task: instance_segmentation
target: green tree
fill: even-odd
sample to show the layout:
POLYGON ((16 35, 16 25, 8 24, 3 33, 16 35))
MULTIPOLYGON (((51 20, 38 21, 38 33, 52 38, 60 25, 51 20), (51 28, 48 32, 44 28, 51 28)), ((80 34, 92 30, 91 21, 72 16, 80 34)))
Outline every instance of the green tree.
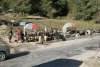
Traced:
POLYGON ((7 0, 2 0, 2 5, 1 3, 2 9, 3 11, 7 11, 9 8, 9 4, 7 0))
POLYGON ((53 1, 52 5, 54 6, 52 7, 56 9, 56 13, 52 14, 55 16, 67 16, 68 12, 68 4, 67 0, 51 0, 53 1))
POLYGON ((80 19, 89 20, 93 19, 95 15, 99 10, 98 8, 99 6, 100 2, 95 0, 84 0, 80 1, 82 0, 77 0, 77 3, 75 3, 79 6, 77 8, 76 19, 80 19), (98 3, 98 7, 97 6, 98 3))
POLYGON ((12 1, 12 4, 10 6, 14 5, 13 6, 12 8, 16 9, 18 13, 19 12, 23 12, 23 16, 25 12, 26 13, 30 12, 31 8, 30 0, 15 0, 17 1, 12 1))
POLYGON ((2 11, 2 4, 1 6, 2 2, 1 0, 0 1, 0 14, 2 11))
POLYGON ((42 13, 41 12, 41 2, 40 1, 42 0, 30 0, 31 3, 29 4, 32 4, 30 14, 35 14, 33 15, 37 14, 36 15, 44 14, 42 13))
POLYGON ((44 13, 47 17, 51 18, 49 17, 52 17, 52 1, 50 0, 41 0, 41 11, 44 11, 44 13))

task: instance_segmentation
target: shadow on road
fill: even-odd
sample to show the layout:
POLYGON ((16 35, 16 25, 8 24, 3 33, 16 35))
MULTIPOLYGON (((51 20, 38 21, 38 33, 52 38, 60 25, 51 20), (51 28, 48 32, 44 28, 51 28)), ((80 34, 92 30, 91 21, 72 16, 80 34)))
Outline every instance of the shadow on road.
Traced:
POLYGON ((21 52, 23 53, 12 54, 8 56, 5 60, 5 61, 11 59, 23 56, 27 55, 31 52, 21 52))
POLYGON ((32 67, 78 67, 84 62, 72 59, 57 59, 46 63, 45 63, 35 66, 32 67))
POLYGON ((98 46, 88 46, 90 47, 85 47, 87 51, 88 50, 97 50, 98 48, 98 46))

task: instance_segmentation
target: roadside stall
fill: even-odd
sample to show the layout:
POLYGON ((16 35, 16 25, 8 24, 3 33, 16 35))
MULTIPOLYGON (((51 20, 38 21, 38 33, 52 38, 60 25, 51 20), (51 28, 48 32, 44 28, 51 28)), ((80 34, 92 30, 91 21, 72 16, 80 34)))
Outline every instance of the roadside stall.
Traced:
MULTIPOLYGON (((33 29, 39 29, 39 27, 34 24, 30 23, 31 24, 26 24, 28 25, 24 26, 24 35, 26 35, 26 29, 32 30, 33 29)), ((28 34, 28 36, 23 38, 26 39, 29 41, 34 41, 35 39, 34 34, 28 34)))
POLYGON ((73 23, 66 23, 63 27, 63 35, 64 37, 69 36, 71 36, 68 34, 72 31, 66 31, 66 28, 73 27, 74 27, 75 32, 76 30, 76 25, 73 23))

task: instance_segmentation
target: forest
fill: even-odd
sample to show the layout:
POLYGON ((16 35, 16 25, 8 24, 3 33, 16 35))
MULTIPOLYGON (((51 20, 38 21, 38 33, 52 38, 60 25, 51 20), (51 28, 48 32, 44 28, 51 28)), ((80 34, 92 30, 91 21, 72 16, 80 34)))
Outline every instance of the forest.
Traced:
POLYGON ((86 21, 96 19, 100 19, 100 0, 0 0, 0 13, 4 13, 3 12, 7 13, 7 10, 11 9, 15 10, 12 12, 19 13, 28 14, 30 15, 41 16, 49 18, 54 18, 59 16, 60 17, 67 17, 69 13, 71 17, 74 17, 74 19, 78 20, 82 19, 86 21))

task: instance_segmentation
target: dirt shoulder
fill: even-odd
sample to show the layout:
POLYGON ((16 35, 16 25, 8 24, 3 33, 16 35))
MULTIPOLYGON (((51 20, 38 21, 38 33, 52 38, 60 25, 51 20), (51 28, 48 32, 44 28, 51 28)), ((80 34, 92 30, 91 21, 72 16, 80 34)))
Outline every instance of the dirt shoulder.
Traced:
POLYGON ((1 25, 0 28, 0 45, 4 45, 9 47, 11 55, 12 54, 13 54, 25 51, 32 49, 36 49, 37 48, 35 44, 27 43, 17 43, 13 41, 16 40, 16 37, 13 36, 12 39, 12 43, 9 43, 8 36, 4 36, 4 33, 7 31, 5 30, 7 26, 5 25, 1 25))
MULTIPOLYGON (((37 42, 27 42, 21 43, 17 43, 14 41, 18 38, 13 36, 12 39, 12 43, 9 43, 8 36, 4 36, 3 33, 7 32, 6 31, 2 29, 6 28, 6 26, 0 26, 0 32, 1 30, 0 37, 1 35, 1 40, 0 41, 2 42, 1 46, 2 44, 8 46, 10 48, 11 54, 12 54, 25 51, 34 50, 38 50, 52 48, 65 46, 67 45, 59 45, 57 44, 65 43, 70 44, 70 45, 74 43, 74 44, 80 42, 83 42, 88 40, 92 38, 87 37, 89 38, 75 39, 64 41, 59 40, 61 41, 59 41, 55 40, 46 42, 45 44, 40 44, 37 42), (77 41, 78 41, 79 42, 77 42, 77 41)), ((68 44, 67 46, 69 46, 68 44)))

